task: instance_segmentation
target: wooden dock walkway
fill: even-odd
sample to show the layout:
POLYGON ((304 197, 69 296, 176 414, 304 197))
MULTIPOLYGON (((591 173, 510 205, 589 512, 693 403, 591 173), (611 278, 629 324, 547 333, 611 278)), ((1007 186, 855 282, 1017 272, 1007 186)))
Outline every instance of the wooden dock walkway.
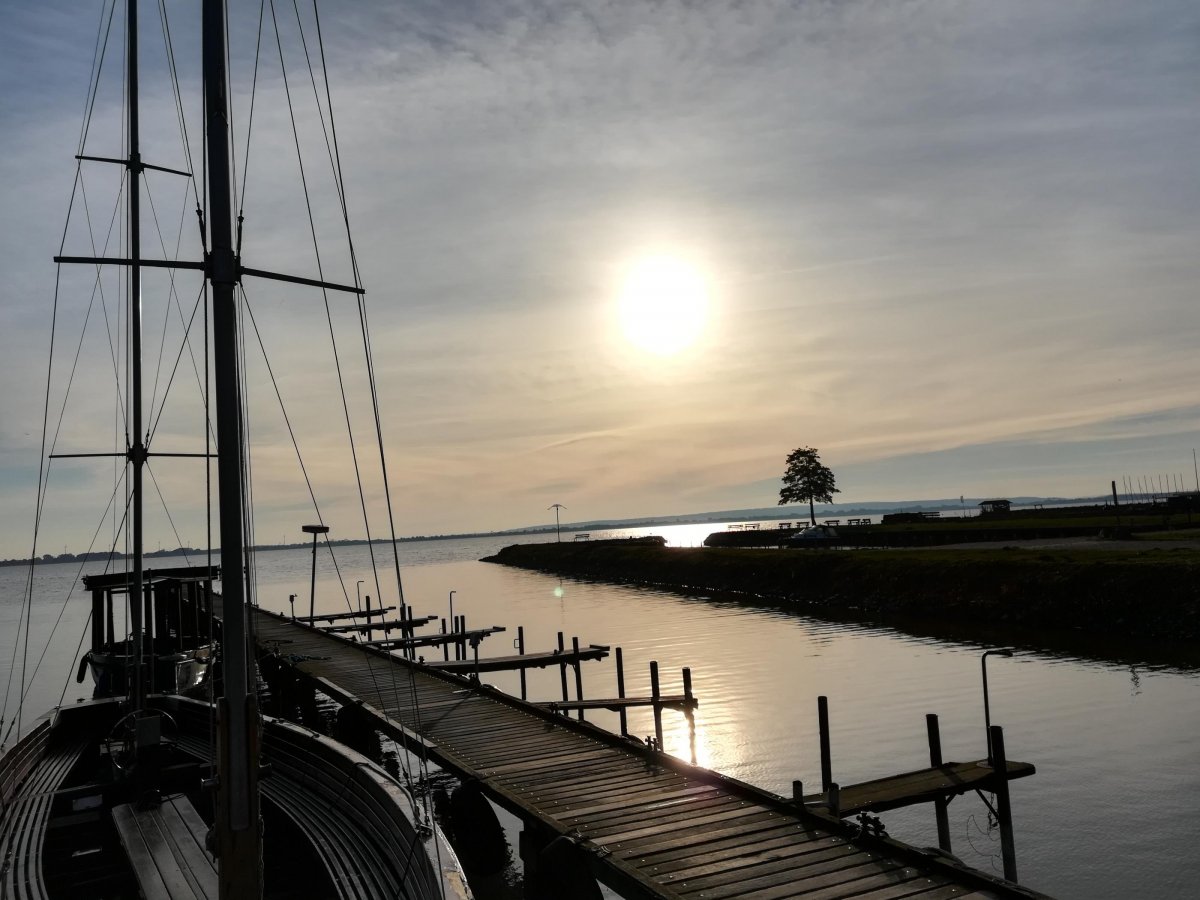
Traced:
POLYGON ((814 900, 845 898, 940 900, 947 898, 1039 897, 1043 895, 889 838, 863 835, 858 826, 656 751, 648 747, 444 671, 437 671, 272 613, 256 610, 252 630, 259 645, 275 651, 337 701, 359 710, 374 727, 411 747, 423 746, 432 761, 482 789, 488 797, 520 818, 526 830, 521 840, 527 875, 538 866, 538 850, 565 835, 575 859, 584 860, 596 878, 628 898, 669 898, 673 900, 780 900, 801 896, 814 900))

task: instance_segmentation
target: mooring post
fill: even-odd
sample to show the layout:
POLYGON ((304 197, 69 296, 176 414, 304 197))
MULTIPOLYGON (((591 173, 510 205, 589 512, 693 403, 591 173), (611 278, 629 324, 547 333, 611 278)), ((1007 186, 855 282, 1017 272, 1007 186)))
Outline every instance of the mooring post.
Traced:
POLYGON ((655 731, 656 748, 661 752, 663 748, 662 708, 660 700, 660 687, 658 661, 651 661, 650 666, 652 701, 655 731))
POLYGON ((999 822, 1004 873, 1004 877, 1013 882, 1017 881, 1017 871, 1014 836, 1008 780, 1007 763, 1002 726, 991 726, 989 732, 995 779, 996 814, 999 822))
MULTIPOLYGON (((519 669, 520 695, 522 700, 527 700, 527 692, 526 669, 519 669)), ((517 647, 519 656, 525 655, 525 647, 523 626, 518 626, 517 647)))
POLYGON ((296 594, 290 594, 288 599, 289 601, 291 612, 291 617, 293 621, 296 619, 295 608, 294 606, 296 598, 296 594))
POLYGON ((684 698, 684 714, 689 728, 689 740, 690 760, 692 765, 697 765, 697 753, 695 719, 693 703, 691 669, 685 666, 682 670, 682 675, 684 698))
POLYGON ((799 806, 803 806, 804 801, 803 786, 803 782, 800 780, 792 780, 792 801, 799 806))
MULTIPOLYGON (((566 661, 560 659, 560 674, 562 701, 565 703, 569 701, 568 685, 566 667, 566 661)), ((557 632, 557 646, 560 657, 565 654, 564 632, 557 632)))
POLYGON ((830 790, 832 783, 832 773, 829 724, 828 698, 823 695, 818 697, 818 715, 821 769, 822 781, 822 791, 826 792, 830 790))
MULTIPOLYGON (((938 846, 944 851, 948 853, 952 852, 948 815, 948 799, 942 798, 934 801, 938 840, 938 846)), ((930 759, 930 766, 939 768, 943 763, 940 735, 939 720, 937 714, 927 714, 926 717, 930 759)))
MULTIPOLYGON (((618 697, 624 700, 625 696, 624 668, 623 663, 623 653, 621 647, 617 647, 615 652, 617 685, 618 697)), ((627 720, 627 711, 623 705, 619 710, 620 733, 623 737, 628 733, 627 720)))
MULTIPOLYGON (((366 615, 367 615, 366 623, 369 627, 372 622, 371 613, 372 609, 371 604, 371 598, 369 594, 365 596, 366 615)), ((373 639, 373 628, 368 627, 366 633, 366 640, 369 641, 373 639)))
POLYGON ((460 634, 457 643, 457 658, 461 660, 466 660, 467 656, 467 649, 465 639, 460 635, 465 634, 467 628, 466 617, 466 613, 459 615, 459 626, 458 630, 460 634))
MULTIPOLYGON (((575 658, 574 667, 576 691, 576 696, 578 701, 583 702, 582 666, 579 657, 579 638, 575 635, 572 639, 572 647, 575 658)), ((581 707, 577 712, 577 716, 580 721, 585 720, 585 711, 581 707)))
MULTIPOLYGON (((443 659, 445 661, 449 661, 449 641, 442 641, 443 659)), ((440 619, 441 635, 447 635, 447 621, 444 617, 440 619)))
POLYGON ((840 786, 835 782, 831 782, 827 791, 827 806, 830 814, 837 818, 841 818, 840 811, 840 786))

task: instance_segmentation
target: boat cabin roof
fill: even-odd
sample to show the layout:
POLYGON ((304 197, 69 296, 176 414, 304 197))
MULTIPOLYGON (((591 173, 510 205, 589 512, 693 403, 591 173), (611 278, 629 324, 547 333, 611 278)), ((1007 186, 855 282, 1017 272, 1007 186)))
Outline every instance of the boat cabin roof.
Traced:
MULTIPOLYGON (((181 567, 158 569, 146 569, 143 576, 144 583, 148 584, 169 579, 184 582, 209 581, 220 578, 220 566, 195 567, 185 566, 181 567)), ((114 572, 95 575, 83 576, 81 580, 87 590, 110 590, 129 587, 132 577, 130 572, 114 572)))

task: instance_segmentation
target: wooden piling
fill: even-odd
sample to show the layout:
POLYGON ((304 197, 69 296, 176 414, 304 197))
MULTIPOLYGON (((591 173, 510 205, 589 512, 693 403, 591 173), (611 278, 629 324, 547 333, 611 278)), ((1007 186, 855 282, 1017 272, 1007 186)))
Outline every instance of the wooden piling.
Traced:
POLYGON ((829 791, 832 784, 832 772, 830 738, 828 702, 828 698, 822 695, 818 697, 818 715, 822 787, 823 792, 829 791))
POLYGON ((831 782, 826 792, 827 806, 830 814, 836 818, 840 818, 840 790, 839 785, 835 782, 831 782))
POLYGON ((792 801, 799 806, 803 806, 804 800, 803 782, 800 780, 793 780, 792 785, 792 801))
POLYGON ((651 687, 656 744, 659 751, 663 750, 664 739, 663 735, 661 695, 658 665, 657 661, 650 661, 651 687))
POLYGON ((995 794, 996 800, 996 814, 999 821, 1004 877, 1013 882, 1017 882, 1017 871, 1013 825, 1012 821, 1007 769, 1007 761, 1002 726, 991 726, 989 731, 996 784, 995 794))
MULTIPOLYGON (((567 675, 565 662, 560 662, 560 675, 562 699, 564 703, 569 701, 569 697, 567 675)), ((557 648, 560 654, 565 653, 564 632, 557 632, 557 648)))
MULTIPOLYGON (((617 690, 619 699, 624 699, 626 695, 625 690, 623 657, 622 647, 617 647, 615 652, 616 664, 617 690)), ((627 716, 626 708, 621 707, 619 711, 620 734, 624 736, 628 733, 627 716)))
MULTIPOLYGON (((519 669, 520 696, 522 700, 527 700, 527 678, 525 668, 519 669)), ((524 630, 522 626, 518 626, 517 646, 518 654, 523 656, 525 653, 524 630)))
MULTIPOLYGON (((948 807, 949 801, 945 799, 939 799, 934 801, 938 840, 938 845, 944 852, 952 853, 951 838, 948 817, 948 807)), ((930 766, 939 768, 943 763, 938 715, 927 713, 926 717, 930 759, 930 766)))
POLYGON ((696 738, 695 716, 694 712, 691 671, 689 667, 683 667, 682 672, 683 692, 686 703, 684 714, 688 725, 690 758, 692 765, 698 765, 696 738))
MULTIPOLYGON (((578 660, 579 646, 579 638, 576 636, 572 638, 572 647, 573 651, 576 655, 576 662, 573 664, 575 677, 576 695, 576 700, 583 701, 582 666, 578 660)), ((577 712, 578 719, 582 721, 585 719, 585 711, 581 707, 577 712)))
MULTIPOLYGON (((443 657, 443 661, 449 661, 449 643, 442 643, 443 657)), ((447 633, 447 620, 443 617, 440 622, 441 632, 443 635, 447 633)))

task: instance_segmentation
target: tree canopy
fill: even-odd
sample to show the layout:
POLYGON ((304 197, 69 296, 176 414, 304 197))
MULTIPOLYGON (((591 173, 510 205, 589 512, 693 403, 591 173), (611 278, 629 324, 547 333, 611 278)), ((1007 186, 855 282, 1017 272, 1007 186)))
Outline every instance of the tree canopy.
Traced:
POLYGON ((778 505, 808 501, 810 508, 810 522, 815 525, 815 502, 831 503, 833 499, 832 495, 839 492, 833 472, 821 463, 818 451, 814 448, 802 447, 794 450, 788 455, 778 505))

